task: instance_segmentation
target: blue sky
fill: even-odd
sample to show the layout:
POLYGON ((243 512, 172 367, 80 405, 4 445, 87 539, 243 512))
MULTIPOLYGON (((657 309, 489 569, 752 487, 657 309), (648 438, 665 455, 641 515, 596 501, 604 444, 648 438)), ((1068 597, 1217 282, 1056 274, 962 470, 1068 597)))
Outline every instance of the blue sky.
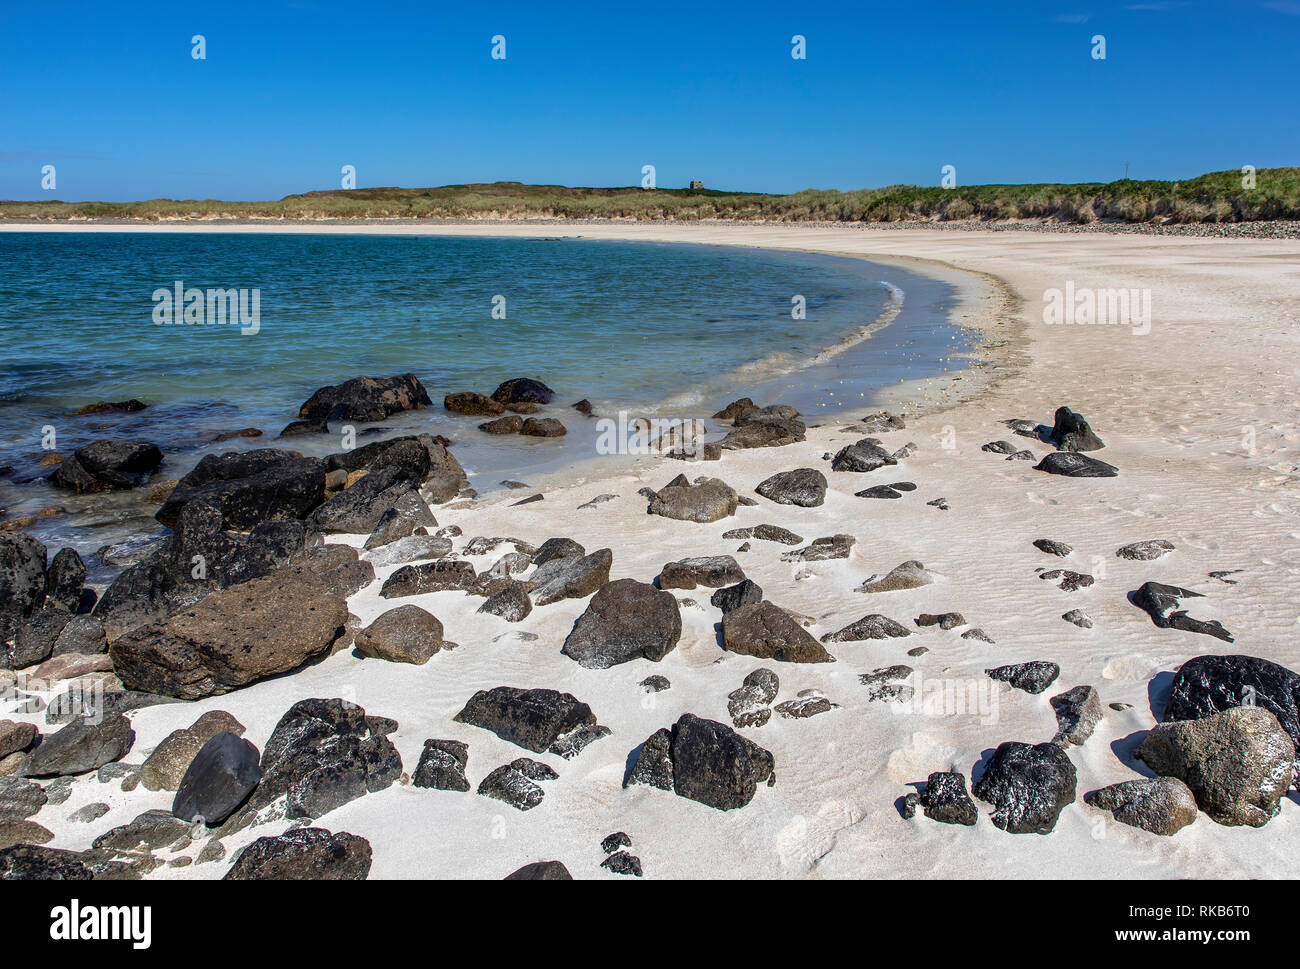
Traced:
POLYGON ((1300 0, 1212 2, 1016 2, 987 5, 937 2, 779 3, 339 3, 324 1, 77 3, 2 0, 0 18, 0 199, 276 198, 299 191, 339 187, 341 166, 356 165, 358 186, 420 186, 495 180, 606 186, 640 184, 642 165, 654 164, 661 187, 702 179, 709 187, 773 192, 939 182, 942 165, 955 165, 959 183, 1113 180, 1128 170, 1134 178, 1182 178, 1213 170, 1300 164, 1300 0), (41 166, 56 165, 56 190, 41 191, 41 166), (790 57, 794 34, 807 37, 806 60, 790 57), (506 60, 491 59, 491 38, 506 36, 506 60), (1106 36, 1106 60, 1091 57, 1093 35, 1106 36), (206 60, 191 58, 191 37, 206 38, 206 60))

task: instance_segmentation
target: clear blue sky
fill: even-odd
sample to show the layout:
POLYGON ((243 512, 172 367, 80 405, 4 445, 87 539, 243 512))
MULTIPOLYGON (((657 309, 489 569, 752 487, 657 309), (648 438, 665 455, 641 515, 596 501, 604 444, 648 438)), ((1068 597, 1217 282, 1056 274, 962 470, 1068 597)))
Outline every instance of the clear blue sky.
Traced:
POLYGON ((1212 170, 1300 164, 1300 0, 1196 2, 1061 0, 975 5, 924 0, 842 3, 538 3, 336 3, 331 0, 119 3, 0 0, 0 198, 87 200, 174 198, 262 199, 339 186, 341 166, 356 165, 358 186, 421 186, 496 180, 607 186, 640 184, 642 165, 655 164, 661 187, 702 179, 710 187, 774 192, 938 182, 942 165, 956 165, 959 183, 1110 180, 1122 177, 1126 160, 1133 178, 1181 178, 1212 170), (41 165, 57 166, 56 191, 40 190, 41 165), (506 36, 506 60, 491 60, 491 37, 506 36), (790 57, 794 34, 807 37, 806 61, 790 57), (1093 34, 1106 36, 1106 60, 1091 58, 1093 34), (194 34, 206 37, 206 61, 190 56, 194 34))

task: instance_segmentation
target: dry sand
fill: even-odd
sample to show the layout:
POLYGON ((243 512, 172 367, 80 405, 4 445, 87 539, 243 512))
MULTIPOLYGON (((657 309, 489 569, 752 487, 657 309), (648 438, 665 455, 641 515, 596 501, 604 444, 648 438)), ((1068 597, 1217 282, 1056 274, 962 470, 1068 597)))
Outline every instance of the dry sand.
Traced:
MULTIPOLYGON (((371 839, 375 877, 499 877, 532 860, 561 859, 576 877, 616 877, 599 868, 603 836, 626 830, 648 877, 1292 877, 1300 830, 1294 799, 1263 829, 1221 827, 1205 816, 1170 839, 1125 826, 1081 802, 1083 792, 1137 775, 1127 751, 1153 721, 1149 683, 1197 654, 1241 652, 1300 667, 1295 641, 1300 614, 1300 476, 1297 472, 1300 252, 1291 242, 1089 235, 631 224, 562 227, 570 235, 799 249, 942 264, 925 268, 963 281, 965 322, 987 330, 989 346, 962 380, 900 388, 887 405, 908 414, 908 429, 881 436, 893 448, 914 440, 919 450, 898 467, 867 474, 830 473, 821 456, 861 436, 840 425, 811 429, 806 444, 725 454, 720 464, 644 463, 613 476, 553 478, 542 502, 508 508, 515 495, 461 510, 434 509, 440 523, 474 535, 514 536, 535 544, 555 535, 614 550, 612 576, 652 580, 666 562, 704 554, 733 554, 772 601, 813 619, 817 637, 876 611, 909 626, 920 613, 958 611, 997 642, 994 646, 931 627, 904 639, 831 645, 837 663, 811 666, 760 662, 717 647, 708 589, 682 593, 683 639, 664 660, 586 671, 558 652, 585 600, 539 607, 519 625, 474 613, 482 600, 449 591, 387 603, 375 583, 352 598, 350 609, 367 623, 391 605, 413 602, 437 614, 460 647, 416 668, 340 654, 311 669, 200 703, 149 708, 132 714, 138 741, 126 760, 137 764, 167 733, 212 708, 232 711, 259 749, 294 700, 339 695, 401 722, 394 739, 410 772, 427 737, 467 741, 471 783, 524 752, 489 733, 450 720, 475 690, 501 685, 556 688, 579 696, 613 732, 570 762, 538 754, 559 771, 539 807, 523 814, 487 797, 396 786, 353 802, 317 822, 371 839), (982 815, 974 829, 901 818, 894 803, 935 770, 971 771, 1000 741, 1048 741, 1057 728, 1049 697, 1078 684, 1094 684, 1111 708, 1087 745, 1071 749, 1081 795, 1048 836, 1005 834, 982 815), (760 664, 781 675, 780 701, 812 687, 840 706, 809 720, 780 719, 744 732, 775 754, 778 781, 741 810, 724 813, 656 789, 621 786, 629 751, 686 711, 727 723, 726 695, 760 664), (705 526, 648 516, 638 488, 663 486, 676 473, 719 475, 744 495, 773 472, 800 467, 822 468, 832 483, 823 507, 808 509, 760 502, 705 526), (1048 422, 1062 403, 1084 414, 1108 446, 1095 455, 1121 469, 1117 479, 1066 479, 979 449, 1004 438, 1044 455, 1047 446, 1012 435, 1002 418, 1048 422), (997 698, 987 711, 929 715, 868 698, 856 676, 897 662, 997 698), (1145 336, 1121 326, 1045 326, 1043 293, 1073 280, 1076 287, 1151 289, 1152 324, 1145 336), (1206 593, 1187 605, 1195 617, 1222 620, 1237 643, 1155 627, 1125 596, 1149 579, 1206 593), (781 562, 784 546, 757 541, 743 554, 722 532, 765 521, 810 539, 845 531, 858 540, 849 560, 807 564, 781 562), (984 668, 1035 659, 1059 663, 1061 678, 1039 697, 989 684, 984 668), (853 591, 863 579, 917 558, 942 578, 920 590, 869 595, 853 591), (1178 550, 1153 563, 1116 559, 1118 546, 1155 537, 1171 540, 1178 550), (1039 579, 1036 569, 1057 567, 1093 574, 1095 586, 1068 594, 1039 579), (897 502, 855 498, 860 488, 906 478, 920 487, 897 502), (1062 561, 1031 546, 1041 536, 1068 542, 1076 551, 1062 561), (653 673, 670 678, 672 690, 648 696, 636 684, 653 673), (1076 607, 1096 621, 1087 631, 1061 620, 1076 607), (585 511, 577 506, 603 492, 620 497, 585 511), (1208 577, 1214 570, 1238 570, 1231 585, 1208 577), (945 496, 948 512, 925 504, 945 496)), ((77 781, 72 799, 33 818, 56 832, 54 846, 75 849, 148 808, 170 807, 170 793, 124 792, 90 778, 77 781), (64 821, 72 810, 101 799, 113 810, 91 825, 64 821)), ((366 231, 554 235, 546 226, 368 227, 366 231)), ((220 877, 227 862, 158 871, 154 877, 220 877)), ((241 833, 227 849, 284 828, 282 820, 241 833)), ((474 564, 485 569, 507 546, 474 564)))

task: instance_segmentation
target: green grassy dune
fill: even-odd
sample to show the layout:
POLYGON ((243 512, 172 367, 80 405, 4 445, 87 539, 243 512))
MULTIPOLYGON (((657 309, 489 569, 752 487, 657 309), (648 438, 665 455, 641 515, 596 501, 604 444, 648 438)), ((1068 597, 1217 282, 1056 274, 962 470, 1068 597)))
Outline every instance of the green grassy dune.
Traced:
POLYGON ((373 188, 311 192, 266 202, 156 199, 129 203, 79 202, 0 202, 0 219, 58 220, 92 218, 152 220, 198 218, 372 219, 413 218, 524 218, 678 220, 716 219, 786 221, 887 222, 910 220, 962 220, 1049 219, 1086 224, 1097 220, 1173 223, 1230 222, 1300 219, 1300 168, 1259 169, 1254 188, 1245 188, 1240 170, 1211 173, 1181 182, 1121 180, 1108 183, 1068 184, 982 185, 958 187, 893 186, 847 192, 809 189, 786 196, 701 189, 579 188, 500 182, 419 189, 373 188))

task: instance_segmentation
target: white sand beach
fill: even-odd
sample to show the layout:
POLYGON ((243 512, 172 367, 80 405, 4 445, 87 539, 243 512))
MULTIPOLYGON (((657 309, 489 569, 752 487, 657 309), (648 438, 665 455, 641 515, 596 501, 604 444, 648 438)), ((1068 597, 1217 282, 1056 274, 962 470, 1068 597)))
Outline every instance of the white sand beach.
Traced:
MULTIPOLYGON (((587 599, 538 606, 519 624, 475 612, 484 600, 453 590, 388 601, 377 595, 392 566, 348 602, 365 625, 394 605, 414 603, 437 615, 457 647, 416 666, 358 658, 348 649, 306 670, 194 703, 147 707, 131 714, 137 742, 124 761, 136 765, 169 733, 209 710, 230 711, 259 750, 291 703, 307 697, 344 697, 400 724, 392 739, 411 773, 428 737, 467 742, 470 783, 527 752, 486 731, 451 720, 475 691, 503 685, 570 691, 613 731, 571 760, 540 754, 560 775, 527 813, 480 795, 394 785, 323 816, 315 825, 368 838, 375 854, 371 878, 499 878, 530 862, 560 859, 576 878, 617 878, 602 867, 601 838, 624 830, 648 878, 901 878, 932 877, 1293 878, 1300 841, 1300 804, 1291 797, 1264 828, 1220 826, 1204 814, 1172 838, 1146 833, 1083 803, 1084 792, 1140 775, 1131 763, 1132 738, 1154 725, 1151 693, 1192 656, 1242 652, 1297 669, 1300 614, 1300 251, 1293 242, 1056 233, 855 229, 806 226, 594 223, 395 226, 57 226, 57 231, 390 232, 396 234, 554 235, 794 249, 911 263, 960 286, 959 320, 983 333, 985 346, 951 379, 901 387, 854 413, 903 413, 907 428, 879 435, 888 449, 918 445, 898 466, 866 474, 831 471, 825 456, 865 435, 811 414, 806 443, 723 453, 720 463, 642 459, 630 472, 568 474, 531 482, 545 500, 512 508, 518 493, 434 511, 440 525, 459 525, 458 551, 474 536, 512 536, 534 545, 559 535, 614 554, 610 577, 652 581, 666 563, 694 556, 732 555, 770 601, 809 619, 816 638, 878 612, 914 630, 907 638, 828 644, 834 664, 782 664, 727 652, 718 645, 710 588, 680 592, 683 634, 666 658, 586 670, 559 651, 587 599), (1049 698, 1082 683, 1098 689, 1106 714, 1089 741, 1067 752, 1078 773, 1078 795, 1049 835, 1009 834, 990 824, 986 803, 974 828, 901 817, 895 802, 936 771, 971 772, 1001 741, 1050 741, 1058 726, 1049 698), (839 706, 809 719, 780 718, 740 732, 774 754, 777 780, 741 809, 724 812, 649 786, 622 787, 630 751, 687 712, 728 724, 727 695, 760 665, 780 675, 779 703, 814 688, 839 706), (1107 447, 1091 455, 1119 468, 1118 478, 1067 478, 1032 468, 1052 447, 1015 434, 999 421, 1020 417, 1049 425, 1061 405, 1083 414, 1107 447), (710 525, 649 516, 639 488, 659 489, 677 474, 717 476, 758 503, 710 525), (857 676, 901 663, 926 680, 951 680, 996 701, 983 711, 928 713, 869 697, 857 676), (1067 288, 1150 290, 1149 333, 1140 325, 1045 325, 1044 293, 1067 288), (1219 619, 1237 642, 1156 626, 1126 596, 1148 580, 1204 593, 1183 605, 1198 619, 1219 619), (747 552, 723 532, 764 522, 790 529, 806 541, 846 532, 857 540, 847 560, 782 562, 787 546, 753 539, 747 552), (780 505, 754 494, 755 486, 776 471, 822 469, 831 483, 822 507, 780 505), (1036 697, 988 679, 984 669, 1032 659, 1060 664, 1060 679, 1036 697), (908 560, 919 560, 939 578, 921 589, 864 595, 856 587, 908 560), (1153 562, 1116 558, 1117 547, 1151 538, 1171 541, 1176 550, 1153 562), (1094 576, 1091 587, 1065 593, 1037 573, 1061 567, 1094 576), (918 487, 898 501, 854 497, 860 489, 906 479, 918 487), (1035 462, 1009 460, 980 446, 1003 439, 1034 452, 1035 462), (916 629, 915 616, 958 611, 967 626, 916 629), (1040 537, 1074 546, 1063 560, 1032 546, 1040 537), (638 684, 653 673, 669 678, 671 690, 647 695, 638 684), (1076 608, 1094 620, 1089 630, 1061 619, 1076 608), (993 642, 961 638, 969 626, 981 628, 993 642), (602 493, 618 496, 594 507, 578 507, 602 493)), ((75 781, 71 799, 32 818, 55 833, 52 848, 86 849, 94 836, 151 808, 170 808, 172 794, 97 782, 92 773, 75 781), (91 825, 68 820, 72 811, 101 800, 111 811, 91 825)), ((149 878, 221 878, 239 847, 289 826, 279 819, 226 839, 226 861, 155 870, 149 878)), ((511 546, 472 560, 481 572, 511 546)))

